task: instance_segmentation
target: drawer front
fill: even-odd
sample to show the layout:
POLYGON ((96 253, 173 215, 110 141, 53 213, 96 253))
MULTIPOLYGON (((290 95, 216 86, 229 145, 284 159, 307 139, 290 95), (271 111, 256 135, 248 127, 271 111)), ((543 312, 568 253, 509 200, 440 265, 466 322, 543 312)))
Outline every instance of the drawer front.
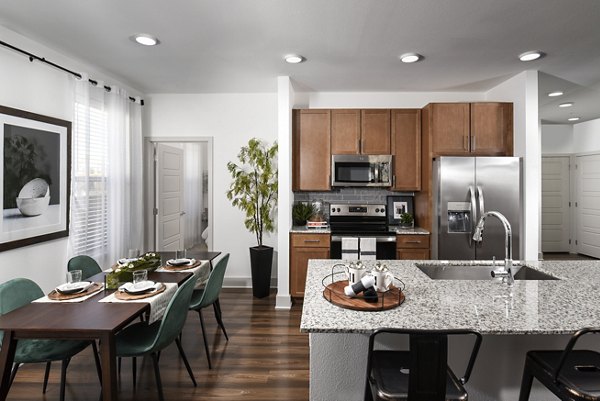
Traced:
POLYGON ((430 235, 397 235, 397 248, 419 248, 426 249, 430 247, 430 235))
POLYGON ((295 234, 291 234, 291 247, 305 247, 326 248, 330 247, 330 234, 297 234, 293 233, 295 234))

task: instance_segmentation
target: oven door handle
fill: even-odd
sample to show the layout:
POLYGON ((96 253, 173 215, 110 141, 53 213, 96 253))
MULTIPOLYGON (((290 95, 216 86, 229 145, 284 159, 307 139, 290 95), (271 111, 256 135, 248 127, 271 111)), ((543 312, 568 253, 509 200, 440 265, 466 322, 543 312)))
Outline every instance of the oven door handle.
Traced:
POLYGON ((348 236, 340 235, 332 235, 331 237, 331 241, 334 242, 341 242, 343 237, 365 238, 369 238, 372 237, 376 238, 376 242, 396 242, 396 236, 371 236, 369 237, 357 235, 346 235, 348 236))

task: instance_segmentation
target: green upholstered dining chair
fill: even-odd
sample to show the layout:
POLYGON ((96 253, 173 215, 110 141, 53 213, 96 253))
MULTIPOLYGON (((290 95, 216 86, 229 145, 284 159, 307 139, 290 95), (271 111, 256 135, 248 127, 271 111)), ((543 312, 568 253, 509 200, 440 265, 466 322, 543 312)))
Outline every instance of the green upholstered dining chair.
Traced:
MULTIPOLYGON (((211 273, 204 288, 200 289, 194 291, 190 304, 190 310, 194 310, 198 312, 203 336, 204 343, 209 369, 212 368, 208 345, 205 331, 205 327, 202 313, 202 309, 214 304, 218 301, 219 294, 222 288, 224 276, 229 258, 230 255, 227 253, 220 259, 211 273)), ((222 321, 222 318, 220 308, 214 308, 216 319, 227 340, 229 339, 222 321)))
POLYGON ((150 354, 153 362, 156 381, 160 401, 164 400, 158 360, 160 351, 175 341, 194 386, 197 384, 181 344, 179 337, 185 323, 191 297, 197 277, 193 275, 181 285, 169 303, 162 319, 151 324, 139 322, 129 326, 118 333, 116 337, 116 357, 130 357, 134 358, 150 354))
POLYGON ((68 261, 67 270, 69 271, 78 270, 82 270, 82 281, 94 275, 102 272, 102 270, 98 264, 94 259, 89 256, 85 255, 80 255, 72 258, 68 261))
MULTIPOLYGON (((17 343, 9 387, 13 382, 20 364, 25 363, 36 363, 47 362, 47 368, 44 381, 43 391, 45 392, 48 378, 48 370, 50 361, 62 361, 60 389, 60 400, 64 401, 66 370, 71 358, 91 344, 93 349, 98 376, 101 381, 100 363, 96 346, 94 341, 57 340, 43 339, 20 339, 17 343)), ((0 316, 28 304, 44 295, 40 287, 33 281, 23 278, 16 278, 0 284, 0 316)), ((1 344, 4 332, 0 332, 0 344, 1 344)))

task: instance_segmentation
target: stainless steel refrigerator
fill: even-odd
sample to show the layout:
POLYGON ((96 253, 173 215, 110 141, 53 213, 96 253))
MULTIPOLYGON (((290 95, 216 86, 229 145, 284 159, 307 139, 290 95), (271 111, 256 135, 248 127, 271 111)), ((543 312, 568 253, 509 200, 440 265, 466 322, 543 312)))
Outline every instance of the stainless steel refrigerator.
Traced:
POLYGON ((483 240, 479 244, 472 240, 475 227, 483 212, 498 211, 507 217, 512 229, 512 247, 513 259, 520 260, 521 250, 520 246, 522 213, 522 160, 517 157, 445 157, 434 158, 433 169, 433 209, 432 258, 442 260, 490 260, 494 257, 501 262, 505 258, 505 230, 500 221, 492 217, 486 217, 483 240))

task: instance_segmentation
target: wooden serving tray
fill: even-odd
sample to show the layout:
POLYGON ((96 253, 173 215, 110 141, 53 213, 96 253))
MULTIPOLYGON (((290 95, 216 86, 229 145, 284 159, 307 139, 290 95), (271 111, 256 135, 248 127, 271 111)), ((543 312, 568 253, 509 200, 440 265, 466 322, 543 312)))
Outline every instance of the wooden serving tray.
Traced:
POLYGON ((363 297, 359 296, 352 298, 345 296, 344 289, 348 284, 348 280, 340 280, 332 283, 326 286, 323 291, 324 298, 335 305, 343 308, 361 311, 380 311, 395 308, 404 302, 405 296, 399 288, 392 285, 388 291, 384 292, 378 292, 378 301, 371 303, 366 301, 363 297))

